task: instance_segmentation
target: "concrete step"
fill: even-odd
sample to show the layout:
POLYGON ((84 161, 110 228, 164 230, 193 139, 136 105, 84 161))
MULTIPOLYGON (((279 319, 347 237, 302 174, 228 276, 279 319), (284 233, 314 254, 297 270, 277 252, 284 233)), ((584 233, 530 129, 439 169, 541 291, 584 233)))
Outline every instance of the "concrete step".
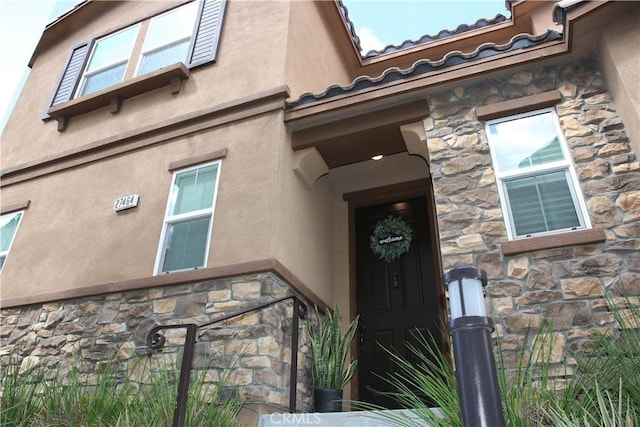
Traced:
MULTIPOLYGON (((304 426, 337 427, 392 427, 400 425, 416 427, 428 427, 428 425, 418 417, 414 411, 405 409, 403 410, 369 411, 337 412, 329 413, 298 413, 294 414, 284 413, 277 413, 260 415, 258 422, 258 427, 304 426), (388 418, 391 416, 403 419, 403 423, 394 422, 388 418)), ((442 415, 439 408, 433 408, 432 411, 442 417, 442 415)))

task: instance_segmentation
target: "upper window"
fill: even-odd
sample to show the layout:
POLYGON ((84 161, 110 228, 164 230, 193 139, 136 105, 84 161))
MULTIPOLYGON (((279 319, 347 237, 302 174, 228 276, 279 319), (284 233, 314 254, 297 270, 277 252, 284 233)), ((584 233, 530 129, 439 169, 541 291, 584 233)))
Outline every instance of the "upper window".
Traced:
POLYGON ((556 114, 553 109, 546 109, 489 121, 485 124, 509 238, 514 239, 587 228, 590 227, 585 205, 580 191, 577 178, 566 143, 562 134, 556 114))
POLYGON ((23 211, 18 212, 13 212, 0 216, 0 272, 4 265, 22 217, 23 211))
POLYGON ((83 74, 83 78, 76 96, 80 96, 117 84, 123 80, 130 57, 140 26, 136 25, 114 34, 108 36, 97 41, 94 46, 93 51, 83 74))
POLYGON ((151 20, 140 57, 136 75, 144 74, 175 62, 185 62, 186 60, 193 31, 193 26, 196 16, 196 3, 192 3, 154 18, 151 20))
POLYGON ((220 169, 220 160, 209 164, 185 169, 174 173, 156 264, 156 273, 161 273, 196 268, 205 266, 208 254, 218 180, 220 169))
POLYGON ((226 0, 201 0, 194 1, 97 39, 84 42, 73 48, 52 99, 49 108, 59 105, 75 97, 79 97, 114 85, 136 76, 140 76, 178 62, 183 62, 187 67, 191 68, 215 61, 226 4, 226 0))
POLYGON ((177 62, 187 62, 187 56, 197 12, 197 3, 192 2, 151 19, 148 26, 135 25, 97 40, 94 44, 82 77, 76 96, 80 96, 117 84, 124 80, 127 75, 141 75, 177 62), (132 58, 134 46, 139 40, 145 40, 139 58, 132 58))

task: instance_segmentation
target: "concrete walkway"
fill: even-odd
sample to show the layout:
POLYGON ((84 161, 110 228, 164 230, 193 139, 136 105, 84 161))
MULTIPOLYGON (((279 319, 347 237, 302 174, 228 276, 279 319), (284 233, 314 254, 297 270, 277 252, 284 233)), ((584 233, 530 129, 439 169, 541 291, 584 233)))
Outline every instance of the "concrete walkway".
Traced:
MULTIPOLYGON (((301 426, 344 427, 392 427, 396 426, 427 427, 429 426, 423 421, 411 410, 389 410, 385 411, 365 411, 322 413, 298 413, 294 414, 284 413, 279 413, 260 415, 258 423, 258 427, 301 426), (395 422, 388 417, 393 417, 396 419, 402 419, 402 422, 395 422)), ((431 410, 440 415, 442 414, 437 407, 431 410)))

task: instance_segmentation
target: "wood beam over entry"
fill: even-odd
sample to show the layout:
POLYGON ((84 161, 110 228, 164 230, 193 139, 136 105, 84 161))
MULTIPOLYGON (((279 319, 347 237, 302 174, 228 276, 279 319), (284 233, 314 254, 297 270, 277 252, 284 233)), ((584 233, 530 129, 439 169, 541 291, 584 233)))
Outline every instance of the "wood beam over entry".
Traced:
POLYGON ((425 98, 381 110, 366 113, 304 129, 292 132, 292 150, 300 150, 313 147, 317 149, 329 168, 337 167, 370 159, 375 154, 390 155, 408 151, 401 132, 401 126, 420 121, 429 116, 428 106, 425 98))

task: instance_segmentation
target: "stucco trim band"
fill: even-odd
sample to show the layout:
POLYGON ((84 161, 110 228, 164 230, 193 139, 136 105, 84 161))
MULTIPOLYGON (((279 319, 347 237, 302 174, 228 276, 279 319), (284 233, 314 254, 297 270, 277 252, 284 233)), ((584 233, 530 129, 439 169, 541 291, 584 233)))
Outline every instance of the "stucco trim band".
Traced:
POLYGON ((206 153, 181 160, 171 162, 168 167, 168 171, 172 172, 176 170, 186 168, 197 164, 204 163, 224 158, 227 154, 227 150, 226 148, 218 150, 208 153, 206 153))
POLYGON ((559 91, 555 90, 533 95, 477 107, 476 112, 478 120, 485 121, 512 115, 523 113, 553 106, 560 102, 562 98, 559 91))
POLYGON ((13 212, 26 209, 28 208, 30 204, 30 199, 25 201, 11 204, 0 207, 0 215, 2 215, 13 212))
POLYGON ((606 240, 606 236, 604 230, 599 228, 580 230, 562 233, 503 242, 501 246, 503 255, 514 255, 522 253, 545 249, 596 243, 601 243, 606 240))
POLYGON ((285 86, 279 86, 274 88, 169 119, 117 135, 110 136, 82 146, 6 169, 2 175, 1 187, 7 186, 74 167, 128 152, 212 128, 253 117, 273 111, 284 109, 284 101, 289 95, 289 88, 285 86))
POLYGON ((178 285, 207 280, 265 272, 272 272, 289 284, 298 292, 323 310, 327 307, 326 303, 311 290, 289 270, 275 258, 271 258, 217 267, 196 269, 192 270, 101 284, 79 288, 4 299, 0 300, 0 308, 5 309, 34 304, 113 293, 152 288, 178 285))

